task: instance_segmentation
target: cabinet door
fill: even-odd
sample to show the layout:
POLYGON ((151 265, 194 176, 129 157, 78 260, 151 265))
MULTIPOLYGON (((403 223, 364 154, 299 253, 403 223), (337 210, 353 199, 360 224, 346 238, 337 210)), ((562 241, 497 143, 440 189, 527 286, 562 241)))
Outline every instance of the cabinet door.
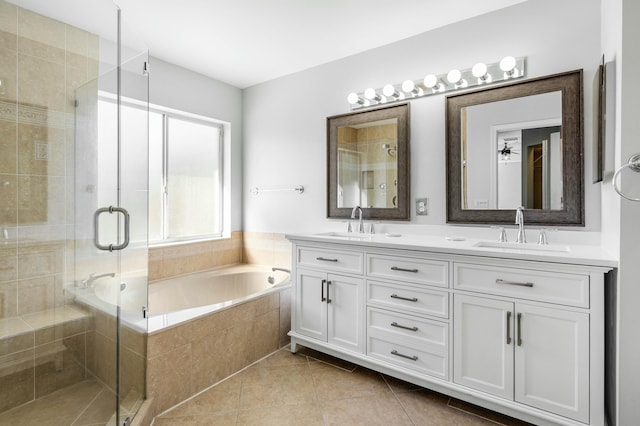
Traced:
POLYGON ((327 341, 327 311, 325 291, 326 291, 326 274, 324 273, 298 269, 296 278, 295 289, 295 331, 301 334, 318 339, 323 341, 327 341))
POLYGON ((515 352, 515 400, 536 407, 584 422, 589 422, 589 314, 526 304, 516 304, 516 310, 518 315, 515 352))
POLYGON ((514 307, 513 303, 490 299, 456 294, 454 298, 454 382, 504 398, 513 399, 513 358, 514 354, 513 345, 513 313, 514 307))
POLYGON ((364 303, 364 283, 362 279, 329 274, 327 284, 328 331, 328 343, 347 349, 361 353, 365 352, 364 335, 365 324, 364 303))

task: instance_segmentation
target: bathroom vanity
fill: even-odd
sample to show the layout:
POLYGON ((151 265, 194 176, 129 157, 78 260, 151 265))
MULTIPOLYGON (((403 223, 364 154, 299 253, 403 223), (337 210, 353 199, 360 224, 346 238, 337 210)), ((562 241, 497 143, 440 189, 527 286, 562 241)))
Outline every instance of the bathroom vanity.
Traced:
POLYGON ((393 237, 382 235, 328 233, 309 235, 287 235, 293 246, 291 350, 295 352, 300 344, 427 388, 537 424, 604 425, 604 288, 606 274, 616 267, 616 261, 595 246, 538 246, 534 244, 519 245, 468 240, 450 241, 444 237, 416 236, 393 237))

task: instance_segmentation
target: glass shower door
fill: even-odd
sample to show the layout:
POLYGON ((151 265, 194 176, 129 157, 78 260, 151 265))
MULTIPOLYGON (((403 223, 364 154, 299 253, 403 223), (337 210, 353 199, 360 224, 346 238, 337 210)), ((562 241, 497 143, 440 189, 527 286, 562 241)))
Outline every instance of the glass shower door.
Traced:
POLYGON ((94 319, 94 327, 87 351, 89 373, 105 386, 104 398, 113 400, 113 412, 108 424, 125 425, 130 423, 145 398, 147 273, 148 265, 147 249, 148 113, 148 52, 138 53, 134 42, 126 46, 120 37, 120 44, 115 46, 117 54, 116 64, 94 81, 76 90, 75 268, 75 282, 81 284, 75 295, 89 308, 94 319))

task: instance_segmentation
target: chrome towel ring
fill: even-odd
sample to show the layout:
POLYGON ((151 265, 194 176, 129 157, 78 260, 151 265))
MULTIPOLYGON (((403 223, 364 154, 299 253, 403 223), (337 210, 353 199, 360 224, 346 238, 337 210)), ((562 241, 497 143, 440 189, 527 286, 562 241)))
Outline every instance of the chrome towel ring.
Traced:
POLYGON ((636 173, 640 173, 640 152, 630 157, 627 163, 616 170, 612 179, 613 183, 614 189, 620 196, 628 200, 633 201, 640 202, 640 198, 636 198, 622 193, 622 192, 617 183, 618 177, 623 170, 628 169, 636 173))

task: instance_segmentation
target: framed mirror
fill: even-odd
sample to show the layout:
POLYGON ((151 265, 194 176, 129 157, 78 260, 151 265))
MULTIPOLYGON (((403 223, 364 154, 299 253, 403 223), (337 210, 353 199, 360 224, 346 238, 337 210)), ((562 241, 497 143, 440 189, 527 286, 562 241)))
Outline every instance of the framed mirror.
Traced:
POLYGON ((514 224, 516 207, 525 206, 525 224, 584 226, 583 147, 583 81, 582 70, 568 72, 475 91, 452 95, 446 97, 447 154, 447 222, 474 224, 514 224))
POLYGON ((327 218, 350 218, 353 207, 360 206, 363 210, 363 217, 367 219, 390 220, 406 220, 410 218, 409 202, 410 192, 409 138, 410 104, 404 103, 327 118, 327 218))

